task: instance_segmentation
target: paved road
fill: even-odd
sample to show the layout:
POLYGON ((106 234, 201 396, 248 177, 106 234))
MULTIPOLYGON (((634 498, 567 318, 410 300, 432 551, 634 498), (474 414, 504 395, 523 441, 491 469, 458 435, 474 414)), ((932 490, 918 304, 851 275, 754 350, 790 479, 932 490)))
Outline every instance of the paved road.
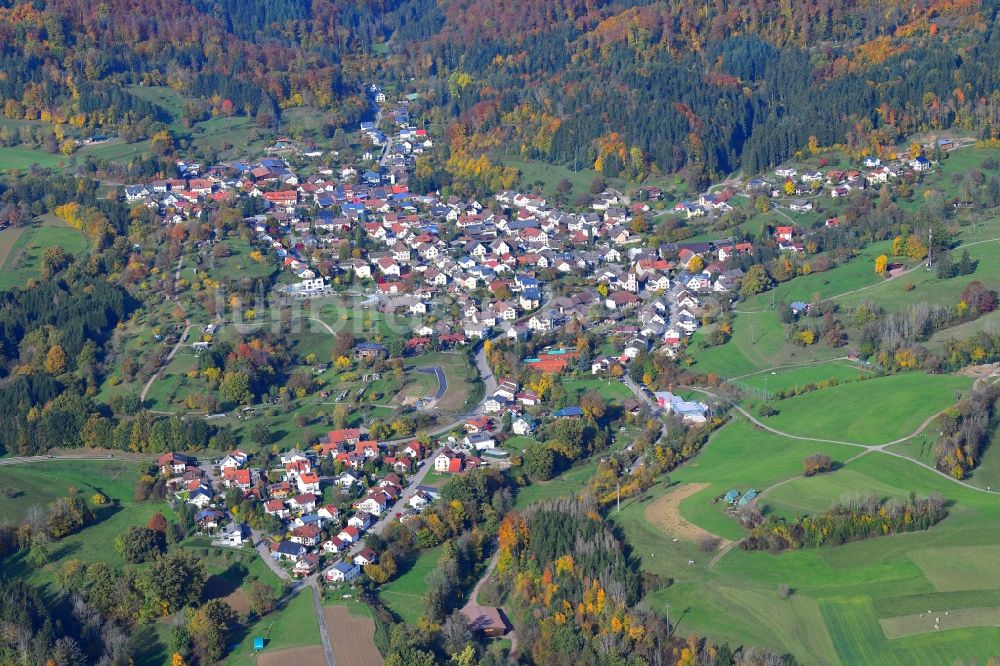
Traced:
MULTIPOLYGON (((440 454, 444 447, 440 447, 436 450, 425 460, 424 464, 415 474, 411 476, 398 501, 384 513, 378 521, 368 531, 380 535, 389 523, 395 518, 396 514, 401 512, 408 508, 406 503, 411 497, 433 466, 433 460, 440 454)), ((360 551, 363 545, 362 539, 351 552, 360 551)))
POLYGON ((321 640, 326 660, 328 666, 336 666, 336 662, 334 657, 321 601, 321 591, 317 576, 312 576, 309 585, 312 592, 314 608, 317 618, 319 626, 321 640))
POLYGON ((423 373, 432 373, 437 376, 439 387, 434 397, 435 400, 439 400, 446 393, 448 386, 447 379, 443 370, 440 366, 433 366, 431 367, 417 368, 416 371, 423 373))

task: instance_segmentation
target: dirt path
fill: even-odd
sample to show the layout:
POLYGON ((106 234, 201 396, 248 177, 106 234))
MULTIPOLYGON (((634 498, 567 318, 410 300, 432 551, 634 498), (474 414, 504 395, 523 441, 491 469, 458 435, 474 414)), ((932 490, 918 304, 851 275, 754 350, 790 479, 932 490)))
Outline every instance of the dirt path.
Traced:
MULTIPOLYGON (((692 523, 683 517, 680 512, 680 502, 710 486, 708 483, 692 483, 682 485, 665 493, 645 507, 644 514, 647 521, 666 533, 691 541, 696 541, 701 538, 720 538, 715 535, 692 523)), ((729 539, 721 539, 721 547, 726 547, 732 543, 729 539)))
POLYGON ((4 266, 13 248, 17 241, 25 232, 29 228, 26 226, 10 227, 5 232, 0 235, 0 267, 4 266))
POLYGON ((351 614, 347 607, 338 605, 324 607, 323 611, 326 625, 330 632, 335 660, 338 666, 381 666, 383 660, 376 647, 373 639, 375 628, 374 621, 370 618, 351 614))

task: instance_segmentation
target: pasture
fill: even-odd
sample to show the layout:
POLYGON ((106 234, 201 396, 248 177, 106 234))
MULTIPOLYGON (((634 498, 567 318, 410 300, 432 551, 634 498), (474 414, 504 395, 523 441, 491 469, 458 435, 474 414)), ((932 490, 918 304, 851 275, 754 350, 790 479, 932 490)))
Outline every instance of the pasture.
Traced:
POLYGON ((87 249, 87 242, 83 234, 53 215, 46 215, 36 219, 29 226, 21 228, 10 228, 0 232, 0 289, 8 289, 25 285, 29 279, 36 279, 40 276, 42 252, 49 247, 60 247, 69 255, 78 255, 87 249))
MULTIPOLYGON (((669 616, 681 633, 704 633, 709 639, 789 651, 805 664, 950 664, 956 656, 983 661, 1000 652, 1000 630, 992 619, 1000 614, 1000 585, 992 574, 1000 564, 1000 507, 992 496, 967 487, 906 460, 875 451, 857 457, 858 447, 784 438, 755 428, 740 419, 719 430, 697 458, 671 473, 669 485, 662 481, 609 516, 623 531, 643 569, 674 580, 674 584, 646 595, 643 605, 669 616), (690 495, 678 503, 683 521, 724 538, 738 539, 745 532, 714 498, 732 488, 744 492, 750 487, 764 491, 757 504, 764 513, 789 517, 822 511, 848 495, 873 494, 885 498, 903 498, 912 491, 923 496, 938 491, 950 502, 949 517, 930 530, 817 549, 790 551, 777 555, 734 548, 708 566, 715 554, 700 552, 690 531, 647 516, 672 494, 690 495), (815 451, 828 454, 841 466, 835 472, 808 478, 801 476, 801 459, 815 451), (941 610, 942 624, 938 631, 918 615, 929 610, 941 610), (780 584, 790 588, 788 597, 778 593, 780 584)), ((817 436, 834 437, 834 432, 887 441, 893 433, 912 430, 940 407, 953 402, 954 379, 910 374, 842 385, 776 403, 783 409, 797 403, 795 425, 817 436), (896 393, 910 396, 908 410, 890 400, 879 425, 878 413, 863 412, 863 402, 896 393), (855 398, 842 410, 830 410, 830 399, 844 388, 872 392, 855 398), (923 383, 931 383, 933 389, 921 394, 923 383), (825 412, 838 412, 840 419, 830 419, 825 412), (862 409, 856 417, 842 413, 862 409), (794 403, 802 398, 814 398, 813 402, 794 403)), ((778 427, 774 416, 767 423, 778 427)))
POLYGON ((885 443, 911 434, 929 417, 956 402, 955 392, 968 390, 972 383, 971 378, 910 372, 844 384, 778 401, 775 404, 780 413, 764 420, 766 425, 791 434, 872 445, 885 443))
POLYGON ((312 589, 305 588, 289 600, 286 605, 279 610, 266 616, 248 629, 243 638, 226 657, 224 663, 236 666, 253 662, 253 638, 259 636, 265 638, 265 654, 286 649, 320 645, 319 627, 313 605, 312 589))
POLYGON ((60 166, 67 159, 64 155, 49 153, 39 148, 34 148, 26 146, 0 147, 0 171, 25 170, 35 165, 44 168, 52 168, 60 166))

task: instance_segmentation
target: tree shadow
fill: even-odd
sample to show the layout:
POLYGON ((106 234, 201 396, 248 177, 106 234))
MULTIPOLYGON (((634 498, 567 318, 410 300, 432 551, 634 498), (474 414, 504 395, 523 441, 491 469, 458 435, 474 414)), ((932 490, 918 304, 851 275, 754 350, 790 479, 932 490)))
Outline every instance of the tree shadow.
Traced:
POLYGON ((131 645, 136 658, 136 663, 142 664, 167 663, 168 659, 167 648, 160 640, 153 625, 140 625, 133 632, 131 638, 131 645))

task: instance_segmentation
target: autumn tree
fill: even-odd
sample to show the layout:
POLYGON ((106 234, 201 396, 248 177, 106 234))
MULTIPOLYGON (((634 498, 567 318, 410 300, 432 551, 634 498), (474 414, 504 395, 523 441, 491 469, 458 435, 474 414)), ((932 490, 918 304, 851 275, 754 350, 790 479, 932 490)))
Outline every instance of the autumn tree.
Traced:
POLYGON ((884 273, 887 269, 888 261, 888 257, 884 254, 878 256, 875 261, 875 271, 878 275, 884 273))
POLYGON ((804 475, 808 477, 821 473, 828 472, 832 469, 832 460, 828 455, 817 453, 806 457, 803 461, 804 475))
POLYGON ((66 355, 63 349, 60 345, 54 345, 48 350, 44 364, 45 371, 51 375, 58 375, 63 373, 66 368, 66 355))
POLYGON ((766 290, 770 285, 770 279, 763 266, 759 264, 755 264, 749 268, 742 278, 740 290, 742 295, 745 297, 753 296, 766 290))
POLYGON ((604 398, 596 391, 587 391, 580 399, 579 405, 585 414, 596 421, 601 419, 604 415, 606 411, 606 404, 604 398))

